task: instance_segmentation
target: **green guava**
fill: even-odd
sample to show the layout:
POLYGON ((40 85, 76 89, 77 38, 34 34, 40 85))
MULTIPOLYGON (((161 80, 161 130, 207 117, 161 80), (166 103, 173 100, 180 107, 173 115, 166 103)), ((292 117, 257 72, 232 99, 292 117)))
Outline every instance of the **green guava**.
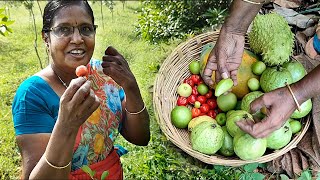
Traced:
POLYGON ((285 85, 285 83, 291 84, 292 82, 292 78, 290 72, 286 69, 278 66, 276 67, 269 67, 264 71, 263 72, 260 78, 260 85, 263 91, 265 92, 269 92, 278 88, 286 86, 285 85))
POLYGON ((241 105, 241 109, 244 110, 248 112, 250 112, 250 106, 251 102, 258 98, 259 97, 263 95, 264 94, 260 91, 253 91, 255 92, 251 92, 247 94, 243 97, 241 105))
POLYGON ((295 60, 294 61, 290 61, 284 64, 283 63, 283 67, 287 69, 291 74, 293 82, 291 83, 294 83, 298 81, 304 77, 307 73, 304 67, 299 61, 295 60))
POLYGON ((191 132, 191 136, 190 140, 191 140, 192 149, 193 149, 202 153, 210 155, 214 154, 222 147, 224 140, 224 133, 220 126, 216 123, 206 121, 201 123, 194 127, 193 131, 191 132))
POLYGON ((306 116, 311 111, 312 107, 312 102, 310 98, 309 100, 308 100, 301 104, 301 109, 300 113, 298 110, 295 110, 291 116, 291 118, 298 119, 306 116))
POLYGON ((221 127, 224 133, 224 141, 222 146, 219 150, 219 153, 225 156, 232 156, 234 153, 233 140, 232 136, 228 133, 226 126, 222 126, 224 127, 221 127))
POLYGON ((267 142, 266 138, 256 139, 251 136, 248 134, 244 134, 242 135, 237 135, 236 140, 234 140, 234 151, 235 153, 240 159, 245 160, 254 160, 264 155, 265 152, 267 147, 267 142))
POLYGON ((233 137, 238 134, 244 134, 244 133, 235 123, 236 121, 243 120, 250 120, 254 121, 252 115, 247 112, 243 110, 236 110, 228 114, 227 112, 227 120, 226 124, 227 130, 232 137, 233 137))
POLYGON ((288 120, 282 127, 276 130, 270 134, 267 138, 267 147, 271 149, 277 150, 282 148, 288 144, 291 140, 292 135, 292 131, 288 120))

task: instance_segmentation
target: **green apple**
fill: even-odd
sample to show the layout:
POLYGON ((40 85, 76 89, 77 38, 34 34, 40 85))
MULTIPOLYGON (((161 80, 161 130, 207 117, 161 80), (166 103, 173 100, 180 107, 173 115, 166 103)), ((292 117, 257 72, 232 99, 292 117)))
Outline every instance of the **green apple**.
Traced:
POLYGON ((217 104, 220 109, 225 112, 230 111, 228 110, 233 110, 236 106, 237 102, 237 98, 235 94, 231 92, 225 95, 220 95, 217 99, 217 104))
POLYGON ((199 74, 200 72, 200 63, 198 61, 194 60, 189 64, 189 69, 192 74, 199 74))
POLYGON ((185 83, 183 83, 178 87, 177 92, 178 94, 183 97, 188 97, 190 96, 192 92, 192 88, 189 84, 185 83))
POLYGON ((199 94, 204 95, 209 92, 209 90, 208 86, 203 83, 201 85, 200 83, 197 87, 197 92, 198 90, 199 94))
POLYGON ((190 122, 192 118, 192 114, 190 109, 185 106, 176 106, 171 112, 171 121, 175 127, 180 128, 185 128, 187 127, 189 122, 190 122))
POLYGON ((302 127, 302 125, 300 121, 296 120, 292 120, 290 121, 289 121, 292 132, 294 134, 298 132, 300 132, 300 131, 302 127))
POLYGON ((224 113, 221 113, 217 114, 217 115, 215 119, 220 126, 224 126, 226 123, 227 117, 226 119, 226 114, 224 113))

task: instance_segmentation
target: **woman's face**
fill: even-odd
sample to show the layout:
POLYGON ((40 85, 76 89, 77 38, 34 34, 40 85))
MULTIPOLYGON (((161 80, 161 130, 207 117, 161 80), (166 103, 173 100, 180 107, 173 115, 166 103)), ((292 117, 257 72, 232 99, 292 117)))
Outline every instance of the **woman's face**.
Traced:
POLYGON ((53 61, 55 65, 60 67, 67 71, 74 71, 75 68, 80 65, 86 65, 90 60, 93 54, 95 43, 95 32, 92 36, 82 35, 88 32, 88 27, 92 27, 92 19, 83 6, 73 5, 71 6, 65 7, 59 10, 53 20, 52 26, 53 30, 49 34, 49 51, 53 61), (64 35, 64 32, 68 31, 68 28, 71 33, 68 35, 64 35), (73 27, 79 27, 77 28, 71 28, 73 27), (81 29, 81 32, 78 30, 81 29))

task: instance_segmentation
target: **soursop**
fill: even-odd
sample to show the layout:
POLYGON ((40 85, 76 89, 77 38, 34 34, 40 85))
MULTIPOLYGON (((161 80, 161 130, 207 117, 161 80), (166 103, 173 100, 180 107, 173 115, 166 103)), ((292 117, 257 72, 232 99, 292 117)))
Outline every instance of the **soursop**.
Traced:
POLYGON ((292 54, 294 42, 294 34, 291 32, 290 27, 287 22, 283 17, 276 13, 271 13, 264 15, 257 15, 253 22, 252 29, 249 34, 249 44, 251 49, 256 53, 262 55, 262 60, 267 66, 281 65, 289 60, 290 55, 292 54))

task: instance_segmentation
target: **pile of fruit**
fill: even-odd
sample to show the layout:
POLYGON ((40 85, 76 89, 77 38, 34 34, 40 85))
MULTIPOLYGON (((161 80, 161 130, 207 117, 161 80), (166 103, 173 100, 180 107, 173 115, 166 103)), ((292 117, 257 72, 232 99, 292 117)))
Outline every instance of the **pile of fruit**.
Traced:
MULTIPOLYGON (((190 76, 183 80, 177 89, 178 98, 176 107, 171 112, 171 121, 174 126, 181 129, 186 128, 190 133, 190 141, 193 149, 205 154, 212 155, 217 153, 224 156, 236 156, 244 160, 254 160, 264 155, 267 149, 276 150, 283 148, 290 142, 293 136, 301 131, 302 126, 300 120, 311 112, 312 104, 310 99, 305 102, 301 105, 301 111, 296 110, 282 127, 274 132, 266 138, 256 139, 242 131, 235 122, 241 120, 254 120, 253 116, 250 112, 250 103, 265 93, 285 86, 285 83, 291 84, 297 82, 305 76, 306 72, 302 64, 298 61, 290 60, 290 56, 292 52, 294 37, 286 21, 280 15, 273 13, 265 15, 259 15, 254 19, 252 30, 249 34, 249 42, 250 48, 253 52, 245 50, 243 54, 242 61, 237 74, 238 85, 234 87, 232 79, 225 79, 220 81, 211 87, 207 86, 203 81, 201 76, 205 67, 210 53, 214 46, 211 42, 203 47, 199 60, 195 59, 189 64, 190 76)), ((265 117, 265 109, 262 109, 253 115, 261 120, 265 117)), ((212 80, 215 81, 215 71, 212 76, 212 80)))

